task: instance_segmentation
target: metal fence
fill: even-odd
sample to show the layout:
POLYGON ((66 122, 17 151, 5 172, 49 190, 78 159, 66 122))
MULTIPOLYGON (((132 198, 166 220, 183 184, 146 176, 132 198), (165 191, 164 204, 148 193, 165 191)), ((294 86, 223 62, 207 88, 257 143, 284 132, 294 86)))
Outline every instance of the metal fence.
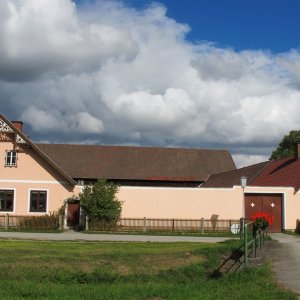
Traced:
POLYGON ((88 222, 87 228, 92 231, 103 231, 110 230, 124 232, 135 231, 152 232, 156 231, 157 232, 198 232, 202 233, 209 232, 230 232, 231 226, 234 224, 240 224, 240 220, 221 220, 215 219, 211 220, 202 218, 203 219, 177 219, 173 218, 167 219, 145 218, 121 218, 117 223, 113 225, 97 221, 92 221, 88 222))
POLYGON ((268 233, 268 228, 263 229, 259 230, 255 229, 253 221, 248 221, 244 219, 242 219, 241 235, 243 239, 244 261, 244 268, 248 267, 249 257, 250 253, 255 259, 257 256, 257 249, 261 250, 264 243, 267 237, 268 233))

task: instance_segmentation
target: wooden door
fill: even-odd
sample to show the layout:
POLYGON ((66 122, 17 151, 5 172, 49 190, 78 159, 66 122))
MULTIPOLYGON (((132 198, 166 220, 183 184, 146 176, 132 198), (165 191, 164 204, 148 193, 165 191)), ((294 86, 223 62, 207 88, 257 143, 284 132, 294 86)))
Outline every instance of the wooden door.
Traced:
POLYGON ((68 226, 73 227, 79 224, 80 208, 80 204, 78 203, 68 203, 68 209, 67 224, 68 226))
POLYGON ((282 232, 282 194, 245 194, 245 217, 250 218, 254 213, 259 211, 267 213, 274 215, 274 222, 269 228, 269 232, 282 232))

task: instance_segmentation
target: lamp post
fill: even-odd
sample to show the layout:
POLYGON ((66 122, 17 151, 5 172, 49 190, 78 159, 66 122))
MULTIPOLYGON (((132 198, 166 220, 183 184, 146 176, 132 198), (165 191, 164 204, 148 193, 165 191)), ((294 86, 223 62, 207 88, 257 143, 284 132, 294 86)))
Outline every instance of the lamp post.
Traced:
POLYGON ((243 192, 245 187, 246 187, 247 183, 247 177, 245 176, 241 176, 240 180, 240 184, 243 189, 243 192))
POLYGON ((246 210, 245 201, 245 194, 244 190, 247 184, 247 177, 245 176, 241 176, 240 180, 240 184, 242 188, 243 192, 243 205, 242 203, 243 211, 243 215, 242 219, 241 226, 242 227, 240 231, 241 233, 242 234, 244 230, 245 218, 245 208, 246 210))
POLYGON ((243 213, 245 219, 245 193, 244 191, 247 184, 247 177, 245 176, 241 176, 240 180, 240 184, 243 190, 243 207, 244 209, 243 213))

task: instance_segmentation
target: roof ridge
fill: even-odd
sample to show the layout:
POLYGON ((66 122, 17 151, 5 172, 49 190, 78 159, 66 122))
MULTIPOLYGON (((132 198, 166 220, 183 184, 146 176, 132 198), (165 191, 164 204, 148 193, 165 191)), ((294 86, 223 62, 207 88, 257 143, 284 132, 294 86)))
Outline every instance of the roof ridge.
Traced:
POLYGON ((270 161, 266 161, 262 162, 251 165, 244 167, 239 168, 232 170, 219 173, 211 174, 212 175, 222 175, 227 173, 234 172, 244 169, 259 165, 260 164, 265 164, 269 162, 270 161))
POLYGON ((265 170, 267 166, 269 166, 272 161, 267 161, 263 163, 265 163, 265 164, 261 169, 257 171, 255 175, 250 179, 248 184, 252 184, 250 183, 252 182, 265 170))
POLYGON ((261 175, 266 168, 270 165, 275 162, 277 162, 281 160, 286 160, 296 158, 293 156, 288 156, 290 157, 286 157, 278 159, 266 161, 266 162, 265 166, 256 173, 250 180, 248 184, 250 184, 261 175))
POLYGON ((287 156, 289 157, 278 158, 280 159, 268 160, 271 162, 276 162, 282 160, 292 159, 296 159, 295 156, 287 156))
POLYGON ((41 145, 55 145, 62 146, 82 146, 101 147, 116 147, 135 148, 139 148, 158 149, 166 149, 185 150, 196 150, 207 151, 216 152, 218 151, 231 152, 227 149, 217 149, 199 148, 179 147, 157 146, 129 145, 121 145, 101 144, 82 144, 62 143, 43 143, 37 142, 34 144, 41 145))

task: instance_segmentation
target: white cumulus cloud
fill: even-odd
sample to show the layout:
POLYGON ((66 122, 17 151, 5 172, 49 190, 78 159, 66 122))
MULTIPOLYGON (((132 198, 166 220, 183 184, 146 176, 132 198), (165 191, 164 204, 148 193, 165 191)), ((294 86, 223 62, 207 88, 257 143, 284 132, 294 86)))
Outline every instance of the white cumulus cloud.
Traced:
POLYGON ((188 42, 185 37, 190 28, 166 16, 166 8, 159 4, 152 4, 147 8, 138 10, 118 1, 97 1, 78 6, 70 0, 1 0, 0 6, 0 90, 1 112, 12 119, 21 118, 28 126, 29 135, 36 139, 60 142, 75 142, 92 141, 96 143, 133 144, 163 146, 222 148, 230 149, 239 165, 244 165, 268 158, 272 150, 284 134, 293 129, 300 129, 300 120, 298 114, 300 107, 300 52, 292 48, 288 53, 274 54, 268 51, 247 50, 238 52, 233 49, 219 47, 209 42, 197 43, 188 42))

